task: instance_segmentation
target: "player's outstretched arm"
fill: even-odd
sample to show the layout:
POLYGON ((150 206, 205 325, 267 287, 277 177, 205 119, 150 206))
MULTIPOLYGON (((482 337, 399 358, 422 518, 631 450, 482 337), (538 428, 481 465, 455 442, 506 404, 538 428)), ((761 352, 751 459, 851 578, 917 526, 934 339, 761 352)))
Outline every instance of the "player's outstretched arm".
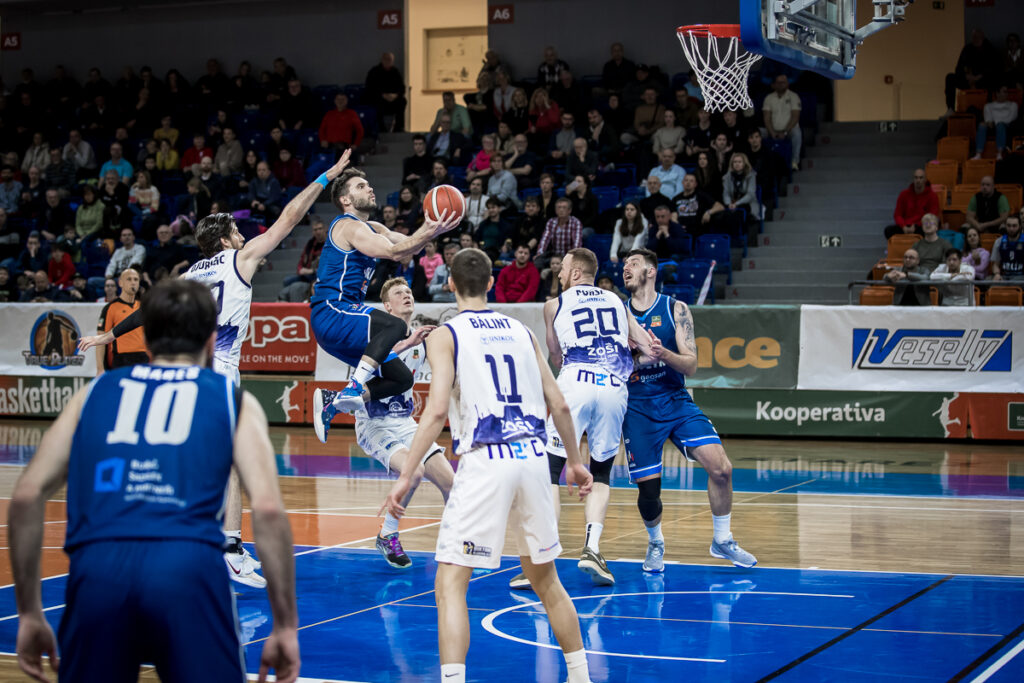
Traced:
POLYGON ((553 326, 553 322, 558 309, 559 299, 552 299, 544 303, 543 312, 546 331, 546 345, 548 349, 550 364, 560 371, 563 361, 563 356, 561 347, 553 326))
MULTIPOLYGON (((397 261, 402 261, 409 256, 418 253, 429 241, 455 227, 461 218, 446 209, 440 215, 437 222, 425 216, 423 225, 415 232, 396 241, 392 240, 387 233, 369 231, 355 221, 344 221, 340 228, 342 238, 360 252, 373 258, 384 258, 397 261)), ((387 230, 378 224, 379 229, 387 230)))
POLYGON ((451 332, 447 327, 440 327, 426 339, 427 359, 431 369, 431 384, 426 404, 420 416, 418 428, 411 444, 400 476, 394 484, 378 514, 382 514, 386 510, 396 517, 400 517, 405 512, 401 502, 408 492, 413 475, 425 456, 430 446, 438 437, 444 425, 448 412, 449 401, 455 378, 454 355, 454 344, 451 332))
POLYGON ((67 479, 68 462, 72 441, 87 388, 82 388, 72 399, 44 436, 35 455, 18 480, 11 498, 8 521, 11 561, 19 621, 16 649, 19 665, 26 674, 39 681, 46 681, 41 656, 47 654, 54 672, 58 667, 56 641, 42 611, 40 576, 40 560, 46 502, 67 479))
POLYGON ((579 442, 573 423, 570 409, 564 398, 552 373, 547 365, 537 341, 534 337, 533 343, 541 376, 544 397, 556 429, 564 445, 567 456, 566 475, 566 482, 571 494, 574 485, 578 485, 580 498, 589 494, 593 483, 593 477, 583 464, 579 448, 579 442))
POLYGON ((327 185, 341 174, 348 165, 351 150, 346 150, 336 164, 319 178, 309 185, 285 206, 277 220, 267 231, 247 242, 238 255, 239 269, 248 282, 256 271, 261 260, 274 251, 308 212, 327 185))
POLYGON ((83 352, 93 347, 104 346, 110 343, 115 339, 137 328, 142 326, 141 307, 127 317, 108 331, 98 335, 83 337, 79 342, 78 349, 83 352))
POLYGON ((243 396, 235 438, 234 463, 250 500, 255 540, 267 582, 267 590, 273 616, 273 631, 265 643, 261 659, 260 680, 265 680, 268 669, 274 667, 278 681, 294 681, 299 676, 300 660, 297 630, 298 621, 295 591, 294 557, 291 531, 278 485, 273 449, 269 439, 266 417, 258 401, 247 391, 243 396))

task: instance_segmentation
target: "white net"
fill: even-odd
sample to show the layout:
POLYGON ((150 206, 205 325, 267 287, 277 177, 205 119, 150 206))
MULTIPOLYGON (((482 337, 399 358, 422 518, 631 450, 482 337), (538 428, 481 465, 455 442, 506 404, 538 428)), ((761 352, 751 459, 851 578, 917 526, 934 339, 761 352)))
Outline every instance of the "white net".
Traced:
POLYGON ((684 27, 677 30, 677 35, 687 59, 694 70, 705 100, 705 109, 710 112, 727 111, 741 111, 751 108, 753 104, 749 96, 747 84, 750 67, 760 59, 760 55, 748 52, 743 47, 738 37, 723 37, 714 35, 705 27, 684 27))

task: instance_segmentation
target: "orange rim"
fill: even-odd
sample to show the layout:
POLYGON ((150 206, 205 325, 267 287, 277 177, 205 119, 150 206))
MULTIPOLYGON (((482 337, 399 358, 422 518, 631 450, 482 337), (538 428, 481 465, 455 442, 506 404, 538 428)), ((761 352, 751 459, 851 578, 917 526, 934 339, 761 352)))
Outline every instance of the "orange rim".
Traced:
POLYGON ((681 26, 677 28, 677 33, 681 35, 686 34, 692 34, 700 36, 713 36, 719 38, 741 38, 741 28, 739 24, 699 24, 697 25, 691 25, 681 26))

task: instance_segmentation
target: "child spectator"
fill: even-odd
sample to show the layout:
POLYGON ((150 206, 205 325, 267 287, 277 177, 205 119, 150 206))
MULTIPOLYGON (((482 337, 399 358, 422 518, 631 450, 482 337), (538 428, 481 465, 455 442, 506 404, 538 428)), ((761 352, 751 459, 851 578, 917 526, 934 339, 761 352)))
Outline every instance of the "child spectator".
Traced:
POLYGON ((436 270, 443 262, 443 256, 437 250, 437 246, 435 241, 429 241, 424 248, 424 254, 419 259, 419 263, 423 270, 428 282, 432 280, 436 270))

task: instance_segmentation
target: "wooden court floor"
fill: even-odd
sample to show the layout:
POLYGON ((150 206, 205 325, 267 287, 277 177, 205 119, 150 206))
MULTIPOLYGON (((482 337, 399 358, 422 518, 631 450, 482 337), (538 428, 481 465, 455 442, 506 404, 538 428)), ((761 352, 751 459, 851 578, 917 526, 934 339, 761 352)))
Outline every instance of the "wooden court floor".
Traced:
MULTIPOLYGON (((724 440, 734 466, 733 532, 738 542, 757 556, 761 567, 1015 576, 1024 574, 1024 449, 1016 445, 737 439, 724 440)), ((272 427, 282 490, 297 545, 372 549, 379 522, 376 513, 390 485, 380 466, 361 453, 350 430, 334 429, 327 445, 319 444, 309 428, 272 427)), ((722 565, 708 554, 712 526, 702 470, 668 446, 663 493, 667 562, 722 565)), ((607 560, 643 558, 647 536, 635 506, 636 491, 625 478, 624 457, 620 452, 613 477, 613 491, 600 547, 607 560)), ((7 498, 22 467, 33 451, 47 423, 35 421, 0 421, 0 507, 6 524, 7 498)), ((441 495, 425 481, 402 523, 402 540, 406 550, 433 550, 442 509, 441 495)), ((43 556, 43 577, 67 572, 67 561, 61 549, 64 535, 63 491, 48 504, 43 556)), ((560 529, 565 557, 578 557, 584 538, 583 504, 563 491, 560 529)), ((0 681, 24 680, 11 656, 0 655, 0 681)), ((12 583, 6 538, 0 550, 0 587, 12 583)))

